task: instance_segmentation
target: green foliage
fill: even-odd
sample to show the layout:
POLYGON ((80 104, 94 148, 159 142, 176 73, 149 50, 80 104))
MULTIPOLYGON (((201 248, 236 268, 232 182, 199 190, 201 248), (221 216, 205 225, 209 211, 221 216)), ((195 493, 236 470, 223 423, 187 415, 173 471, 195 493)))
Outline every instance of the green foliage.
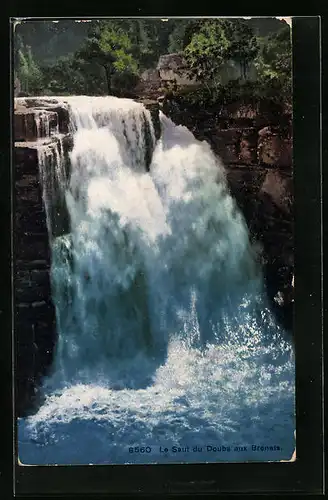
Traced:
MULTIPOLYGON (((138 77, 142 71, 156 67, 160 55, 176 52, 184 52, 192 75, 197 77, 202 87, 185 94, 180 98, 198 101, 200 106, 210 105, 220 99, 238 99, 243 96, 278 98, 291 102, 291 47, 289 27, 276 20, 268 20, 268 30, 264 20, 220 19, 170 19, 164 22, 159 19, 121 19, 113 18, 85 23, 78 23, 68 20, 55 23, 48 21, 29 21, 21 23, 15 31, 14 58, 15 71, 21 83, 21 90, 31 95, 43 94, 73 94, 102 95, 107 94, 128 95, 138 83, 138 77), (225 86, 220 79, 223 68, 231 59, 240 66, 240 78, 225 86), (250 85, 247 79, 247 70, 253 60, 257 70, 258 80, 250 85)), ((174 88, 169 88, 165 91, 171 94, 176 92, 174 88)))
POLYGON ((134 55, 134 46, 129 35, 129 32, 124 30, 120 20, 106 20, 92 23, 88 36, 84 44, 80 50, 76 52, 75 57, 84 63, 88 62, 102 67, 102 79, 105 79, 108 93, 112 93, 112 79, 115 74, 130 75, 136 75, 138 72, 138 61, 134 55))
POLYGON ((224 29, 228 43, 228 48, 225 55, 226 59, 234 60, 240 64, 242 71, 241 78, 246 79, 247 66, 254 60, 258 53, 259 47, 257 40, 252 30, 245 20, 238 19, 236 20, 225 20, 224 25, 224 29))
MULTIPOLYGON (((118 27, 121 31, 125 33, 129 41, 130 46, 129 51, 136 65, 138 70, 145 68, 150 66, 151 62, 153 49, 152 48, 152 40, 147 28, 146 21, 142 19, 124 19, 124 20, 115 20, 115 28, 118 27)), ((136 69, 132 72, 136 74, 136 69)))
POLYGON ((39 67, 36 63, 33 57, 30 47, 23 47, 19 49, 17 56, 18 56, 18 66, 17 75, 21 83, 21 90, 26 93, 39 93, 43 86, 43 76, 41 71, 39 67))
POLYGON ((157 63, 158 56, 159 34, 157 28, 158 23, 154 25, 154 21, 148 21, 145 19, 130 19, 122 21, 122 28, 126 30, 131 41, 131 48, 133 56, 138 65, 139 71, 153 67, 155 63, 157 63))
POLYGON ((251 105, 255 106, 261 102, 265 102, 268 105, 281 107, 281 105, 287 101, 282 99, 279 86, 275 83, 259 82, 244 82, 241 86, 241 81, 237 79, 223 85, 221 84, 205 85, 198 88, 180 89, 172 93, 171 100, 177 102, 180 109, 184 109, 188 112, 202 113, 205 110, 212 111, 224 105, 235 104, 251 105))
POLYGON ((132 73, 136 73, 138 68, 137 62, 133 58, 132 53, 131 55, 132 44, 128 34, 123 31, 122 28, 116 27, 110 22, 105 24, 100 32, 99 40, 97 40, 99 49, 99 55, 103 57, 104 64, 111 65, 111 72, 116 72, 114 71, 123 72, 128 71, 132 73))
POLYGON ((161 54, 168 52, 169 36, 175 25, 173 20, 166 22, 156 19, 111 19, 107 20, 95 21, 90 24, 88 36, 82 48, 74 55, 86 61, 91 61, 103 67, 108 89, 108 94, 112 92, 114 87, 122 85, 123 90, 128 83, 136 85, 136 77, 145 69, 155 67, 161 54))
POLYGON ((83 81, 81 75, 76 71, 72 71, 72 60, 68 57, 58 58, 58 60, 55 65, 50 66, 46 66, 43 68, 45 88, 48 95, 57 94, 62 94, 64 95, 68 93, 73 89, 79 89, 79 90, 83 88, 83 81))
POLYGON ((291 101, 292 87, 292 54, 291 35, 290 28, 287 26, 275 33, 260 39, 260 51, 255 62, 257 68, 259 80, 263 86, 265 84, 273 88, 282 95, 282 97, 291 101))
POLYGON ((194 32, 190 42, 185 48, 184 52, 187 62, 192 74, 198 79, 212 81, 215 79, 218 81, 219 77, 218 73, 226 58, 229 43, 226 37, 223 25, 225 21, 219 20, 209 20, 199 25, 199 29, 194 32))
POLYGON ((125 94, 131 93, 131 89, 134 89, 137 84, 139 80, 138 75, 135 74, 128 71, 123 72, 117 72, 113 75, 112 80, 112 87, 115 95, 119 95, 120 93, 125 94))
POLYGON ((70 55, 80 48, 87 35, 88 23, 80 23, 70 20, 62 20, 56 23, 48 20, 42 20, 32 21, 28 20, 20 23, 15 30, 15 47, 19 39, 23 40, 25 46, 30 46, 35 60, 39 66, 46 66, 55 64, 57 60, 65 55, 70 55))
POLYGON ((250 28, 245 21, 240 20, 216 19, 212 20, 199 21, 189 26, 185 35, 191 35, 190 41, 184 50, 185 57, 192 72, 199 80, 220 83, 220 71, 223 65, 229 60, 233 60, 239 63, 242 69, 241 77, 246 79, 246 71, 249 64, 256 56, 259 49, 256 38, 250 28))
POLYGON ((231 102, 243 100, 250 101, 252 97, 260 100, 265 99, 275 102, 283 101, 291 105, 292 86, 291 69, 291 38, 289 26, 280 25, 280 29, 265 37, 255 37, 251 27, 245 20, 215 19, 217 20, 201 20, 195 21, 187 27, 184 36, 188 35, 190 40, 184 50, 185 57, 193 75, 205 85, 201 88, 189 93, 187 99, 199 102, 201 106, 209 106, 218 100, 222 100, 231 102), (220 81, 220 72, 222 68, 231 59, 239 64, 241 71, 240 78, 225 85, 220 81), (258 75, 256 82, 249 82, 246 77, 248 67, 253 60, 258 75))
POLYGON ((204 22, 209 22, 209 20, 191 19, 187 23, 183 38, 182 40, 183 48, 184 49, 190 44, 195 33, 197 33, 201 28, 204 22))
POLYGON ((192 29, 196 21, 188 19, 189 20, 176 20, 174 27, 172 31, 169 36, 169 40, 168 51, 170 53, 182 52, 188 43, 189 45, 192 35, 192 29))
POLYGON ((181 22, 181 20, 170 19, 164 22, 159 19, 149 19, 144 21, 144 29, 147 34, 149 41, 150 54, 149 54, 147 62, 147 66, 143 66, 144 69, 153 68, 157 65, 159 57, 164 54, 168 53, 169 49, 169 39, 170 35, 177 23, 181 22))
POLYGON ((100 67, 97 65, 79 58, 71 56, 67 56, 58 59, 56 63, 50 66, 45 66, 42 68, 44 76, 45 93, 49 95, 65 95, 78 94, 95 95, 99 94, 102 95, 106 93, 106 88, 103 74, 100 67))

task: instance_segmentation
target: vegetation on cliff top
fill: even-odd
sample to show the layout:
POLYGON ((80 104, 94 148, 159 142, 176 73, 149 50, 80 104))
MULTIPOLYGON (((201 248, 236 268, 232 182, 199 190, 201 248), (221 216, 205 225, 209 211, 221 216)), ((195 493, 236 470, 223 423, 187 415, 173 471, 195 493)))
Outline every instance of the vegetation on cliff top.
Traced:
POLYGON ((259 50, 257 39, 245 20, 239 19, 215 19, 213 20, 198 20, 193 22, 191 28, 192 32, 189 43, 184 47, 184 51, 188 65, 195 76, 201 80, 208 81, 215 84, 220 82, 220 75, 219 70, 226 61, 232 60, 240 64, 241 70, 241 77, 246 80, 247 69, 251 61, 253 61, 259 50))
POLYGON ((50 21, 26 22, 17 27, 15 33, 14 56, 15 71, 20 81, 23 94, 33 95, 48 94, 129 95, 136 85, 143 70, 156 67, 160 55, 176 52, 184 54, 192 76, 197 78, 202 85, 185 96, 179 89, 181 98, 203 105, 210 105, 218 99, 229 101, 244 98, 271 98, 291 102, 291 50, 290 27, 274 19, 170 19, 164 22, 159 19, 139 19, 114 19, 94 20, 87 23, 77 23, 73 21, 62 21, 55 23, 50 21), (220 68, 231 59, 240 66, 240 77, 226 84, 221 83, 220 68), (249 81, 246 74, 250 65, 256 68, 257 81, 249 81), (266 22, 269 28, 265 30, 266 22))

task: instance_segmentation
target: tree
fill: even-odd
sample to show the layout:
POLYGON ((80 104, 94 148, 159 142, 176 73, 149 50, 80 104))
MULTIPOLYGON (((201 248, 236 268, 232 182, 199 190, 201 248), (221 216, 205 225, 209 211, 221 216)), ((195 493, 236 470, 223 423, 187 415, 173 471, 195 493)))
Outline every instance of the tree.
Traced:
POLYGON ((251 61, 256 57, 258 50, 257 40, 251 29, 244 20, 214 19, 216 20, 203 20, 192 23, 187 27, 185 34, 185 42, 187 42, 186 37, 191 37, 189 42, 184 50, 188 64, 195 75, 200 79, 207 80, 218 83, 220 79, 219 74, 222 65, 229 60, 233 60, 239 63, 241 68, 241 77, 245 79, 247 74, 247 69, 251 61))
POLYGON ((44 83, 47 94, 61 94, 63 95, 73 93, 83 93, 85 85, 85 77, 75 65, 74 59, 70 56, 66 56, 58 59, 56 63, 50 66, 45 66, 42 68, 44 76, 44 83))
POLYGON ((93 62, 101 66, 104 70, 106 80, 108 95, 112 90, 112 78, 115 72, 122 73, 127 72, 132 73, 136 73, 138 68, 137 64, 131 53, 132 45, 128 36, 121 27, 116 25, 111 21, 102 21, 97 25, 93 26, 92 30, 83 47, 76 53, 76 57, 81 60, 93 62))
POLYGON ((180 19, 175 21, 174 26, 169 36, 169 40, 168 51, 170 53, 182 52, 186 46, 190 43, 192 36, 195 23, 195 20, 191 19, 184 20, 180 19))
POLYGON ((276 71, 278 75, 281 74, 288 75, 286 74, 291 74, 291 34, 289 26, 286 26, 278 32, 269 36, 267 39, 267 44, 265 44, 262 51, 262 55, 264 63, 270 65, 274 71, 276 71))
POLYGON ((184 52, 187 62, 192 74, 199 80, 218 81, 219 77, 218 73, 222 65, 226 60, 229 47, 229 42, 225 33, 223 20, 205 20, 207 21, 189 27, 189 31, 194 30, 189 44, 185 47, 184 52))
POLYGON ((14 36, 15 40, 14 46, 16 46, 18 38, 22 38, 24 46, 30 46, 35 60, 38 65, 51 65, 55 64, 59 57, 66 55, 72 54, 81 47, 87 34, 88 27, 88 23, 79 23, 74 20, 60 20, 58 23, 51 20, 24 20, 16 27, 14 36))
POLYGON ((143 19, 122 19, 115 22, 116 25, 126 33, 129 38, 131 46, 130 51, 140 70, 148 68, 152 66, 154 58, 154 53, 156 44, 156 40, 152 33, 151 26, 147 20, 143 19))
POLYGON ((256 61, 256 65, 260 80, 265 83, 279 87, 284 92, 285 96, 291 98, 292 80, 292 53, 291 34, 289 26, 285 26, 276 33, 260 39, 260 50, 256 61))
POLYGON ((258 53, 259 47, 256 36, 254 34, 251 28, 245 20, 239 19, 235 20, 225 20, 224 24, 224 28, 226 36, 229 41, 229 46, 226 54, 226 58, 233 60, 239 63, 241 70, 241 77, 246 80, 247 74, 247 70, 251 61, 253 61, 258 53))
POLYGON ((21 83, 22 90, 27 93, 38 94, 42 90, 43 86, 43 76, 41 71, 39 67, 36 63, 33 57, 32 52, 30 47, 21 47, 18 52, 18 62, 17 75, 21 83))
POLYGON ((137 62, 140 70, 149 69, 157 65, 158 61, 160 55, 165 54, 169 51, 169 47, 170 35, 176 26, 184 22, 183 20, 169 19, 164 21, 160 19, 124 19, 116 21, 118 24, 127 34, 131 42, 131 52, 134 58, 137 62))
POLYGON ((18 54, 19 66, 18 73, 18 77, 21 83, 21 87, 24 92, 28 92, 29 86, 29 73, 28 62, 23 50, 19 50, 18 54))
POLYGON ((30 47, 28 47, 27 54, 27 59, 29 71, 29 84, 30 88, 33 93, 37 93, 42 89, 43 85, 43 76, 39 66, 38 65, 35 61, 30 47))
POLYGON ((203 21, 205 20, 197 19, 189 19, 186 25, 186 28, 182 40, 183 48, 184 50, 187 45, 189 45, 195 33, 197 33, 201 28, 204 22, 208 22, 209 20, 203 21))

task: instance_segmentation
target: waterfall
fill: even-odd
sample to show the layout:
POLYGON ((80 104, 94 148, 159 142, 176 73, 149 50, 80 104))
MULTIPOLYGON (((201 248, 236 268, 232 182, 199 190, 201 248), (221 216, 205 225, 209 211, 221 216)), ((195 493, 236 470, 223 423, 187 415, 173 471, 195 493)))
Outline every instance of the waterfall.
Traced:
POLYGON ((62 135, 58 133, 49 142, 43 141, 37 149, 40 174, 40 182, 41 182, 49 236, 51 241, 54 235, 60 234, 63 230, 63 211, 63 205, 65 194, 65 187, 67 184, 67 177, 64 152, 63 140, 62 135))
POLYGON ((52 239, 52 284, 59 336, 52 373, 43 382, 45 401, 36 414, 20 422, 19 431, 20 460, 24 463, 139 463, 265 460, 289 459, 294 449, 294 360, 291 345, 269 309, 261 275, 243 217, 229 193, 223 167, 206 142, 198 142, 191 132, 161 114, 161 138, 156 142, 150 112, 139 102, 111 97, 67 97, 74 140, 68 177, 60 153, 46 147, 38 151, 49 232, 51 232, 58 191, 68 210, 70 231, 52 239), (149 450, 146 455, 131 455, 131 449, 143 445, 149 450), (192 446, 201 449, 192 454, 192 446))

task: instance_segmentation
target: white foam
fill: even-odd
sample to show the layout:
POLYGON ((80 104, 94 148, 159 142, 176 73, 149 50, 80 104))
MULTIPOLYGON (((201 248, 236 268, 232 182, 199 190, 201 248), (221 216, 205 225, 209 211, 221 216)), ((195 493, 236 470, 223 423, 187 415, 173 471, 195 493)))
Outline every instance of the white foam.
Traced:
POLYGON ((52 270, 59 334, 53 373, 44 382, 45 402, 36 415, 19 423, 20 460, 31 463, 100 463, 244 460, 271 460, 289 458, 294 448, 294 370, 292 349, 268 308, 262 286, 261 274, 256 267, 246 225, 227 189, 223 166, 207 145, 196 140, 189 131, 161 115, 162 135, 154 150, 149 173, 144 162, 148 131, 154 146, 154 133, 149 113, 141 104, 127 99, 107 98, 65 97, 74 127, 74 146, 71 156, 71 178, 65 194, 71 221, 71 234, 54 241, 52 270), (246 446, 248 451, 217 455, 205 449, 199 454, 159 454, 159 445, 246 446), (281 451, 253 454, 251 444, 281 445, 281 451), (128 446, 152 446, 151 455, 129 456, 128 446))

